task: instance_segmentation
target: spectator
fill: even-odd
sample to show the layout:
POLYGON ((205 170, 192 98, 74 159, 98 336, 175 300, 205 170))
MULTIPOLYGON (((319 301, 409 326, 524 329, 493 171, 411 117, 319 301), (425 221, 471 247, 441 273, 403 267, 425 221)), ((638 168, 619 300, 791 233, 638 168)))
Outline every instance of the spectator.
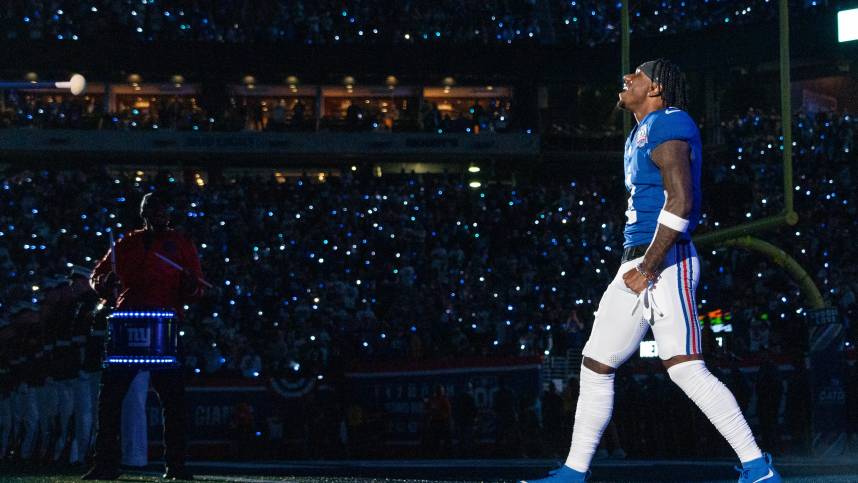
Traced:
POLYGON ((473 383, 469 381, 465 390, 457 392, 452 405, 452 415, 455 426, 458 443, 457 454, 463 457, 473 456, 474 448, 475 433, 477 422, 478 412, 473 393, 473 383))
POLYGON ((502 457, 515 457, 520 456, 520 435, 518 407, 515 394, 508 385, 505 379, 500 379, 498 385, 498 389, 494 396, 494 404, 493 409, 495 414, 497 437, 496 435, 497 449, 502 457))
POLYGON ((452 411, 444 386, 436 384, 431 395, 427 400, 425 406, 426 419, 425 430, 425 442, 427 454, 437 457, 442 457, 449 454, 451 438, 450 432, 452 411))
POLYGON ((548 384, 546 389, 542 394, 543 432, 543 438, 550 454, 558 457, 562 455, 568 442, 566 440, 569 433, 565 433, 563 423, 564 415, 563 400, 558 392, 556 384, 553 381, 548 384))
POLYGON ((757 400, 757 414, 760 420, 760 437, 762 445, 775 454, 780 453, 780 439, 778 435, 780 426, 779 421, 779 414, 783 391, 782 383, 776 366, 767 359, 760 368, 757 378, 756 388, 757 400))

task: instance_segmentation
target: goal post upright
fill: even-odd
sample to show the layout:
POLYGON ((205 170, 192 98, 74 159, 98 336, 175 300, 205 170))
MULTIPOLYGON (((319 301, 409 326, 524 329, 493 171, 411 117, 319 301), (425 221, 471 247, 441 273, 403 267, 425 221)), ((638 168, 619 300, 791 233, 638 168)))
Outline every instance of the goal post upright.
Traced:
POLYGON ((825 306, 824 299, 809 274, 788 254, 771 243, 752 236, 756 234, 786 226, 792 226, 798 223, 799 217, 794 208, 793 178, 792 119, 790 61, 790 40, 788 0, 779 0, 779 55, 780 77, 780 97, 782 140, 784 207, 779 214, 736 226, 715 231, 694 237, 694 242, 700 246, 711 245, 739 247, 755 251, 764 255, 777 265, 783 267, 799 286, 809 304, 814 308, 821 308, 825 306))

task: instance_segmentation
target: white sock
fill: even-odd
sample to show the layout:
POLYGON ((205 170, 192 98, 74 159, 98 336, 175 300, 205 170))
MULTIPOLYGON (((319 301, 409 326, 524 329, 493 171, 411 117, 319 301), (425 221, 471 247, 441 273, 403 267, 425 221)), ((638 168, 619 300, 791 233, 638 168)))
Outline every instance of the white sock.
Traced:
POLYGON ((584 472, 588 471, 590 463, 604 431, 611 418, 614 399, 614 374, 600 374, 582 366, 580 376, 580 390, 577 405, 570 451, 565 464, 576 471, 584 472))
POLYGON ((707 369, 704 362, 699 360, 694 360, 674 365, 668 369, 669 376, 702 411, 731 446, 743 463, 762 457, 762 453, 731 391, 707 369))

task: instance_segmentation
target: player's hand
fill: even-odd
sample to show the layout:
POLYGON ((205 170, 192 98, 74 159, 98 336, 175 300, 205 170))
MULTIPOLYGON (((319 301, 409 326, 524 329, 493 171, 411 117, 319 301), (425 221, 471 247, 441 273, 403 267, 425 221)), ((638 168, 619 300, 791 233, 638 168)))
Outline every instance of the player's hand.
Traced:
POLYGON ((623 280, 626 286, 633 291, 639 295, 648 285, 648 280, 635 268, 631 268, 630 270, 623 274, 623 280))
POLYGON ((114 292, 121 290, 121 283, 118 276, 115 272, 109 272, 100 278, 96 285, 98 288, 98 293, 107 298, 112 297, 114 292))

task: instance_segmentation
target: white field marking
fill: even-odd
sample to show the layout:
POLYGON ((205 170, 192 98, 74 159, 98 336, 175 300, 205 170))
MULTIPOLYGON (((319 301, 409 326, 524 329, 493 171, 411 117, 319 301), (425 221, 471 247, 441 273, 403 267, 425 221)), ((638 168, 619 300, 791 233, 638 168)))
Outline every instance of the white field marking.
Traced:
MULTIPOLYGON (((267 479, 264 477, 241 477, 217 475, 205 475, 195 474, 195 481, 223 481, 243 483, 298 483, 299 479, 295 478, 285 477, 277 479, 267 479)), ((130 472, 130 474, 150 476, 160 478, 161 474, 160 472, 130 472)))

